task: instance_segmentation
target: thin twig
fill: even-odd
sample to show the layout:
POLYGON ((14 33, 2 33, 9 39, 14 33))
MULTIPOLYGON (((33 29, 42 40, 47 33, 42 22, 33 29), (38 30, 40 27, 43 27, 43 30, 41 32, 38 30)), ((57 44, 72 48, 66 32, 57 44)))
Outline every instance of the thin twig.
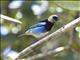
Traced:
POLYGON ((2 14, 0 14, 0 18, 10 21, 14 22, 19 23, 21 24, 22 22, 16 19, 6 16, 2 14))
POLYGON ((76 19, 62 27, 56 31, 45 37, 41 39, 35 43, 26 48, 20 52, 15 60, 19 60, 17 59, 21 58, 26 54, 30 53, 33 48, 35 48, 35 47, 40 45, 45 42, 49 40, 50 37, 54 37, 63 33, 75 27, 76 26, 78 26, 76 25, 80 23, 80 17, 76 19))

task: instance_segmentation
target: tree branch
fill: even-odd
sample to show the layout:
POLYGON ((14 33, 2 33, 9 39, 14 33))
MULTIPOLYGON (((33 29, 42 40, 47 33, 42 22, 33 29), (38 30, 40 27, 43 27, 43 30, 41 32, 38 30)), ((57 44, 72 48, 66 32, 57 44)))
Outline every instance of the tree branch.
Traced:
POLYGON ((22 22, 16 19, 6 16, 2 14, 0 14, 0 18, 10 21, 14 22, 19 23, 21 24, 22 22))
POLYGON ((35 47, 40 45, 45 42, 49 40, 49 38, 54 37, 63 33, 73 28, 78 24, 80 23, 80 17, 76 19, 62 27, 56 31, 45 37, 41 39, 35 43, 26 48, 19 53, 15 60, 19 60, 18 59, 23 57, 25 54, 29 54, 34 47, 35 49, 35 47))

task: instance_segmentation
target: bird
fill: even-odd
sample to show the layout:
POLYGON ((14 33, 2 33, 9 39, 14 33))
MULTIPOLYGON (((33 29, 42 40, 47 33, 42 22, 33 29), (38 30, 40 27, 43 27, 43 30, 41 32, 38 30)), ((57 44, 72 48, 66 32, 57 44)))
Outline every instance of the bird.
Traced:
POLYGON ((36 38, 40 38, 46 36, 49 32, 53 26, 56 21, 58 21, 58 16, 56 15, 53 15, 49 16, 49 18, 42 20, 35 24, 30 27, 29 27, 28 31, 27 29, 25 33, 20 35, 21 36, 27 35, 31 35, 36 38))

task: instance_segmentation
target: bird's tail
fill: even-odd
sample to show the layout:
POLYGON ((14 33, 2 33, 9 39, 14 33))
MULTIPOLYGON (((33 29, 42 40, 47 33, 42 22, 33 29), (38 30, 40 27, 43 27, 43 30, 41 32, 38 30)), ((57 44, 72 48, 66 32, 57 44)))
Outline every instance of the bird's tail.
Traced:
POLYGON ((27 31, 26 32, 18 36, 19 37, 21 37, 25 35, 30 35, 30 33, 31 32, 27 31))
POLYGON ((25 33, 20 35, 17 37, 21 37, 27 34, 25 34, 25 33))

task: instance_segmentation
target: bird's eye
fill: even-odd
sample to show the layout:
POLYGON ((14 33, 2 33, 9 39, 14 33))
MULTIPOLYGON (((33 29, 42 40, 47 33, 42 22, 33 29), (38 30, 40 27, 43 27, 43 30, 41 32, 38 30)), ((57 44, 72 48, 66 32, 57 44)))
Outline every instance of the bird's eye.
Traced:
POLYGON ((58 19, 58 17, 57 16, 53 16, 53 19, 57 21, 58 19))

